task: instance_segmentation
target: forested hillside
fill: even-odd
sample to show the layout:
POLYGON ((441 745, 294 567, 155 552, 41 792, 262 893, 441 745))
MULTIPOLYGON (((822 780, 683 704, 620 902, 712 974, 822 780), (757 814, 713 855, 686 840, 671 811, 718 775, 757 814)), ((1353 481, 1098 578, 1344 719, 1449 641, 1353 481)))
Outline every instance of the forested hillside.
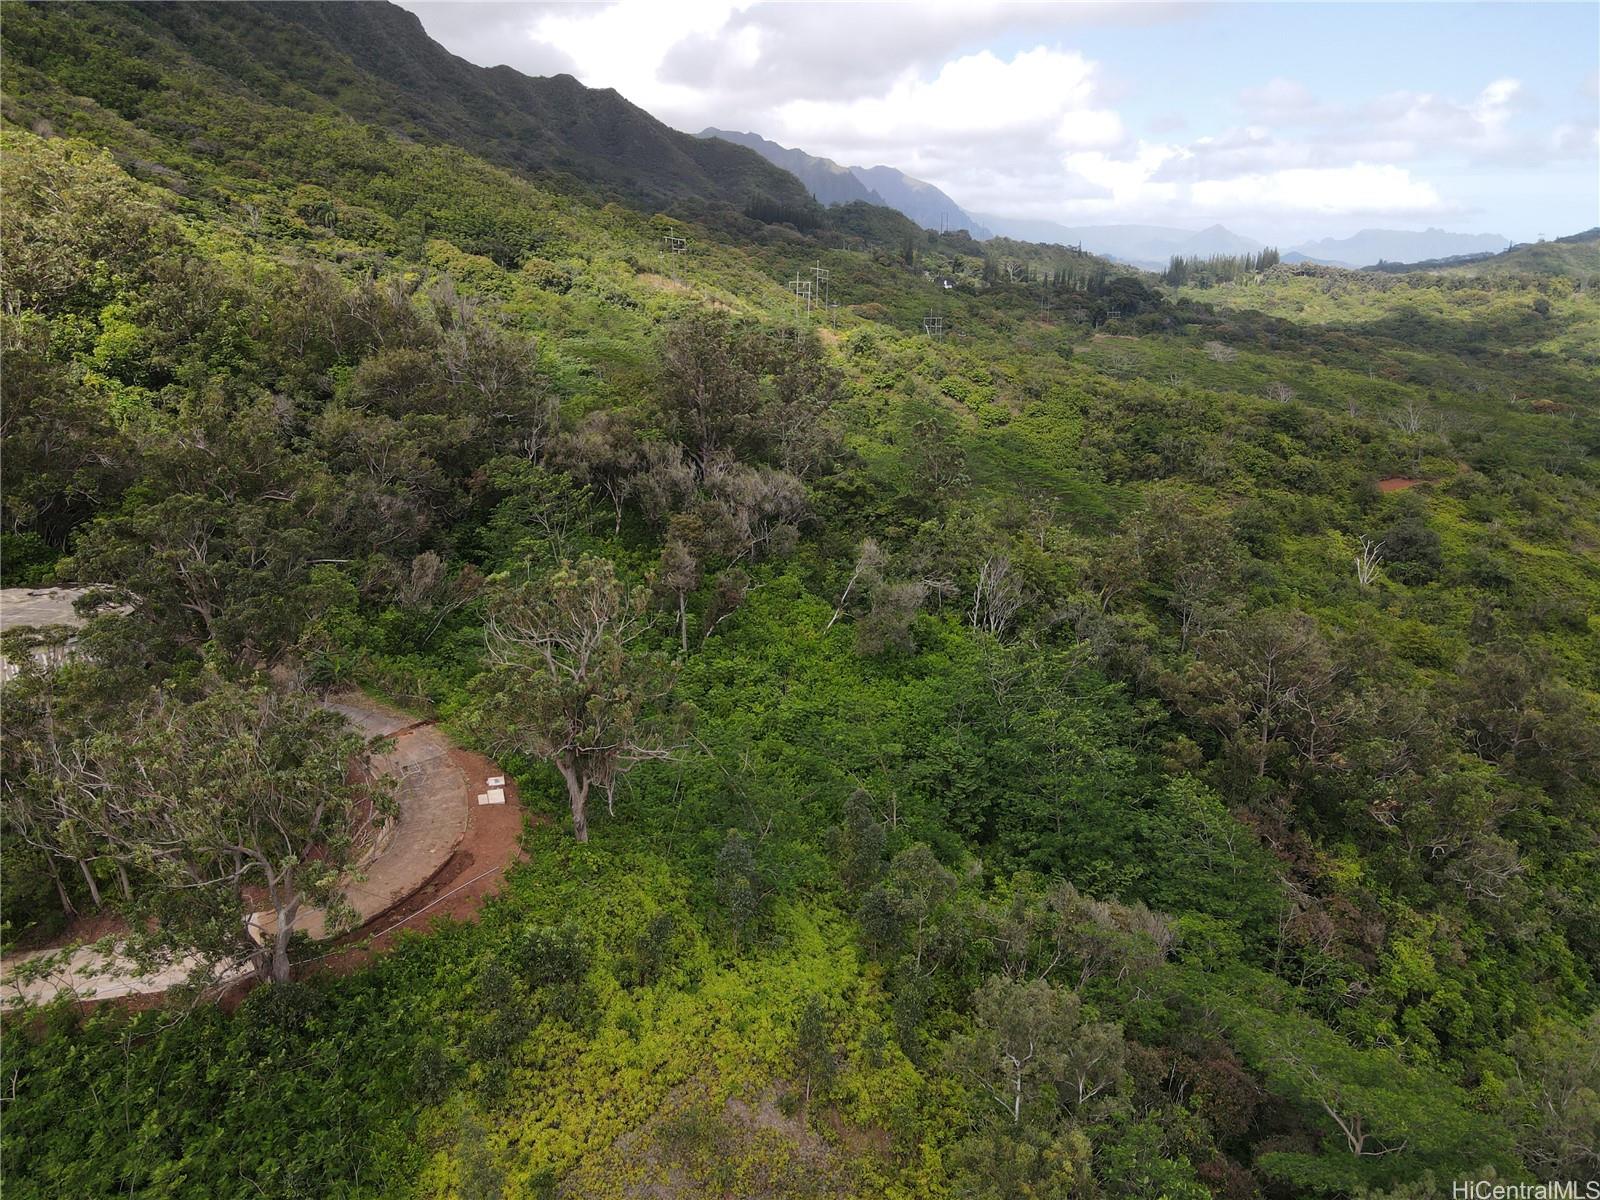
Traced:
POLYGON ((3 144, 4 583, 104 585, 78 656, 24 664, 4 692, 4 941, 40 946, 103 902, 214 943, 234 938, 155 844, 113 837, 117 812, 144 818, 174 794, 211 813, 244 773, 281 791, 338 774, 341 735, 297 704, 349 684, 426 715, 512 770, 531 809, 526 858, 477 920, 410 936, 360 969, 260 985, 240 1005, 6 1014, 3 1146, 7 1195, 188 1197, 1403 1198, 1449 1195, 1452 1179, 1585 1179, 1600 1174, 1600 312, 1593 272, 1381 275, 1279 265, 1164 282, 1067 249, 934 236, 865 203, 817 213, 701 196, 664 213, 605 174, 495 148, 491 111, 413 135, 329 41, 299 40, 275 59, 270 37, 366 19, 348 5, 250 21, 221 9, 7 6, 3 144), (270 763, 213 753, 257 712, 271 719, 270 763))
POLYGON ((416 16, 391 4, 239 3, 86 5, 58 13, 42 24, 20 14, 8 35, 10 94, 38 70, 121 116, 164 125, 166 135, 204 159, 214 144, 178 124, 196 99, 259 100, 308 112, 349 116, 402 138, 458 145, 487 161, 516 168, 570 190, 575 180, 603 186, 608 193, 652 204, 689 202, 741 208, 756 200, 810 214, 815 207, 801 183, 754 152, 674 131, 613 92, 586 88, 568 75, 534 79, 506 67, 485 69, 456 58, 426 36, 416 16), (187 76, 203 89, 172 88, 176 76, 187 76))
POLYGON ((1580 233, 1545 241, 1514 246, 1500 253, 1412 263, 1384 264, 1383 270, 1398 273, 1424 271, 1463 275, 1564 276, 1591 283, 1600 267, 1600 226, 1580 233))

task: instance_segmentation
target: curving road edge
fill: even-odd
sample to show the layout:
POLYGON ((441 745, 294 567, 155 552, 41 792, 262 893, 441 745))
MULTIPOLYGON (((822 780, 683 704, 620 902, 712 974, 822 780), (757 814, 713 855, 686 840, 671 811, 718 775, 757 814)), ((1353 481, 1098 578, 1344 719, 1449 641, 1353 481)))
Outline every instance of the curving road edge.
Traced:
MULTIPOLYGON (((357 913, 357 929, 371 925, 433 881, 451 860, 466 835, 478 794, 485 791, 486 779, 469 778, 463 760, 482 762, 460 752, 431 722, 421 721, 357 691, 328 697, 324 706, 338 712, 369 739, 391 738, 392 749, 372 759, 375 772, 395 778, 398 813, 375 854, 348 882, 345 893, 357 913)), ((189 980, 198 960, 182 959, 157 970, 142 972, 112 949, 93 945, 10 954, 0 961, 0 1011, 48 1003, 66 993, 79 1003, 161 993, 189 980), (17 970, 28 963, 36 964, 19 979, 17 970)), ((327 936, 325 913, 315 908, 304 909, 296 926, 318 942, 327 936)), ((247 964, 227 963, 213 969, 213 985, 227 985, 252 974, 247 964)), ((254 914, 255 932, 272 930, 274 918, 271 912, 254 914)))

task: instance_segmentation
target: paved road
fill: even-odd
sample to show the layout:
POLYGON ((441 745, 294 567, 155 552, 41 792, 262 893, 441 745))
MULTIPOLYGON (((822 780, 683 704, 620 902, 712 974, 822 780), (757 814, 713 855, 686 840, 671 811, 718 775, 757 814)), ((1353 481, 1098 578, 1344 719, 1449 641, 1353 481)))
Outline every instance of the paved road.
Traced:
MULTIPOLYGON (((328 698, 327 706, 343 715, 370 738, 393 737, 394 749, 373 759, 376 770, 397 780, 398 817, 375 856, 345 889, 362 925, 416 891, 448 861, 466 831, 469 809, 484 781, 470 780, 452 760, 452 745, 435 727, 352 691, 328 698)), ((41 951, 9 956, 0 965, 0 1009, 46 1002, 65 989, 83 1001, 165 991, 186 979, 196 962, 189 959, 149 974, 130 973, 121 959, 91 948, 79 948, 43 978, 19 984, 13 977, 18 966, 59 952, 41 951)), ((306 908, 296 924, 315 940, 326 934, 324 912, 306 908)), ((219 983, 248 976, 248 966, 230 965, 219 968, 219 983)), ((268 932, 275 926, 274 914, 257 914, 256 922, 268 932)))

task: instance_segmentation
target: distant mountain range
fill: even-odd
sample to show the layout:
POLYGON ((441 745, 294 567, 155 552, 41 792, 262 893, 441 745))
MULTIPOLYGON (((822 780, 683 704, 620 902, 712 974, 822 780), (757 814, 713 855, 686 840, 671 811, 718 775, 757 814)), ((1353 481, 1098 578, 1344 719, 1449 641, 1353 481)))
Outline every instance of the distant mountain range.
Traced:
POLYGON ((830 159, 811 155, 801 150, 786 148, 752 133, 743 133, 708 127, 697 135, 703 139, 718 138, 756 151, 769 161, 796 176, 819 202, 826 205, 845 204, 859 201, 886 206, 886 201, 861 181, 852 170, 830 159))
POLYGON ((1307 261, 1355 268, 1385 262, 1406 263, 1468 255, 1497 253, 1509 248, 1509 239, 1497 234, 1463 234, 1431 228, 1421 232, 1377 229, 1364 230, 1343 239, 1326 238, 1297 245, 1283 256, 1285 262, 1307 261))
MULTIPOLYGON (((290 4, 258 2, 74 6, 60 18, 132 48, 156 69, 182 71, 187 61, 226 77, 234 89, 274 103, 353 118, 409 138, 452 143, 493 162, 534 175, 569 175, 648 209, 701 200, 799 215, 816 206, 863 202, 896 210, 923 228, 965 230, 979 240, 995 236, 1072 245, 1136 266, 1160 270, 1174 254, 1201 256, 1255 252, 1265 244, 1216 225, 1197 231, 1153 225, 1080 225, 970 213, 938 187, 889 166, 846 166, 748 134, 708 128, 698 137, 674 130, 611 90, 589 89, 570 76, 529 77, 507 67, 481 68, 451 54, 428 37, 416 15, 390 4, 290 4)), ((1344 239, 1323 239, 1287 248, 1284 259, 1353 267, 1432 260, 1504 250, 1503 236, 1368 229, 1344 239)))
MULTIPOLYGON (((1146 269, 1164 269, 1173 256, 1202 257, 1255 253, 1267 247, 1267 242, 1237 234, 1218 223, 1197 231, 1175 227, 1134 224, 1069 226, 1058 222, 967 211, 936 186, 888 166, 844 166, 831 159, 781 145, 752 132, 735 132, 708 126, 698 136, 706 140, 718 139, 749 149, 798 178, 815 199, 826 206, 862 201, 894 208, 925 228, 965 229, 980 241, 996 235, 1021 241, 1081 246, 1086 251, 1146 269)), ((1282 254, 1285 262, 1308 262, 1354 268, 1385 262, 1411 262, 1504 251, 1509 241, 1497 234, 1462 234, 1431 228, 1421 231, 1367 229, 1345 238, 1324 238, 1291 247, 1282 254)))
POLYGON ((1600 272, 1600 226, 1579 233, 1536 243, 1521 243, 1499 253, 1459 255, 1440 259, 1403 263, 1386 261, 1380 269, 1391 273, 1423 272, 1489 276, 1506 274, 1593 277, 1600 272))
MULTIPOLYGON (((1001 235, 1028 241, 1081 245, 1085 250, 1151 270, 1165 267, 1173 255, 1204 257, 1258 252, 1268 244, 1233 232, 1219 224, 1197 231, 1154 225, 1104 225, 1072 227, 1049 221, 1019 219, 984 213, 977 216, 1001 235)), ((1379 263, 1403 263, 1496 253, 1507 249, 1508 239, 1496 234, 1465 234, 1430 228, 1423 231, 1368 229, 1345 238, 1325 238, 1292 246, 1281 255, 1285 263, 1309 262, 1354 269, 1379 263)))
POLYGON ((795 175, 819 202, 829 205, 862 201, 894 208, 927 229, 967 230, 976 239, 987 239, 993 233, 936 186, 888 166, 842 166, 833 160, 779 145, 752 132, 737 132, 708 127, 698 135, 705 139, 720 139, 755 151, 771 163, 795 175))

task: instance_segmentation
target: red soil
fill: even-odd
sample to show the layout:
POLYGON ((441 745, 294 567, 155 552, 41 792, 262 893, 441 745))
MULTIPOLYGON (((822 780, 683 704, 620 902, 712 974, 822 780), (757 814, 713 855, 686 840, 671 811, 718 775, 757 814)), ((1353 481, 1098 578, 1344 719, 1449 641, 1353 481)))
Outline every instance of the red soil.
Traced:
POLYGON ((1378 481, 1377 488, 1382 493, 1390 493, 1405 490, 1427 481, 1418 478, 1402 477, 1389 477, 1378 481))
MULTIPOLYGON (((322 970, 349 972, 368 962, 374 954, 390 947, 403 930, 424 930, 436 920, 472 920, 485 899, 497 892, 506 871, 522 857, 521 840, 523 813, 516 781, 507 777, 505 805, 486 806, 469 802, 467 829, 453 855, 413 893, 338 940, 335 951, 303 968, 307 972, 322 970)), ((451 758, 476 788, 490 775, 502 773, 500 768, 484 757, 454 746, 451 758)))
MULTIPOLYGON (((404 930, 424 930, 436 920, 473 920, 485 899, 497 892, 506 871, 522 857, 521 840, 523 811, 516 782, 507 776, 505 805, 476 805, 472 788, 481 787, 487 776, 504 773, 496 764, 477 754, 452 746, 451 759, 469 781, 467 829, 451 857, 415 891, 339 939, 329 953, 296 966, 297 977, 328 971, 343 974, 355 971, 391 946, 404 930)), ((85 1013, 105 1003, 131 1012, 151 1009, 162 1005, 165 993, 153 991, 75 1005, 85 1013)), ((115 931, 116 923, 100 915, 78 919, 62 938, 98 936, 115 931)), ((224 1011, 232 1012, 256 986, 255 979, 244 979, 227 987, 215 1000, 224 1011)), ((537 814, 533 819, 541 824, 549 819, 537 814)))

